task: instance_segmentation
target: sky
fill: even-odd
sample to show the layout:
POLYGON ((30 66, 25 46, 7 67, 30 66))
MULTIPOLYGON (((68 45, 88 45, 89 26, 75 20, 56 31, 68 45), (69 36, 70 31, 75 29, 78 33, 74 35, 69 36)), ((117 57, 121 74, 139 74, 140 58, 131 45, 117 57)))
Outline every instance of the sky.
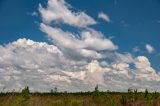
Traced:
POLYGON ((70 91, 92 90, 96 84, 99 84, 101 90, 107 90, 124 91, 130 87, 137 88, 140 90, 147 88, 151 90, 156 90, 160 91, 159 86, 160 77, 159 73, 160 69, 160 45, 159 41, 160 37, 160 0, 102 0, 100 1, 94 0, 28 0, 0 0, 0 74, 1 78, 0 85, 0 90, 9 90, 16 89, 18 90, 27 85, 29 85, 33 91, 48 91, 56 85, 61 91, 72 90, 70 91))

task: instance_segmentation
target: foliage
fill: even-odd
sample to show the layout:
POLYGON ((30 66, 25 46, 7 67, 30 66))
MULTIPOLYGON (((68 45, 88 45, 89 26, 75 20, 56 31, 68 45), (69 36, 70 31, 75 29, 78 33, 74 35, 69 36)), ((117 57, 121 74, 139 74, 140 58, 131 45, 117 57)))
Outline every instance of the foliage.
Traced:
POLYGON ((29 87, 27 86, 23 89, 22 90, 21 94, 24 99, 29 99, 30 98, 30 94, 29 87))
POLYGON ((99 98, 100 94, 98 88, 98 84, 97 84, 94 91, 92 93, 92 97, 95 101, 96 100, 99 98))
POLYGON ((145 91, 144 97, 147 98, 148 96, 148 90, 146 88, 145 91))
POLYGON ((128 90, 128 93, 132 93, 132 89, 130 87, 128 90))
POLYGON ((53 93, 53 89, 51 89, 51 95, 53 93))
POLYGON ((127 92, 107 92, 107 89, 106 92, 99 91, 99 87, 97 84, 93 92, 87 91, 89 92, 74 92, 76 93, 68 92, 56 92, 55 88, 49 92, 36 92, 32 93, 29 91, 29 87, 25 87, 20 93, 18 92, 1 92, 0 95, 0 106, 122 106, 120 105, 127 106, 158 106, 160 103, 160 99, 159 97, 160 93, 158 92, 148 92, 147 88, 145 92, 138 92, 137 89, 127 92))
POLYGON ((157 92, 155 90, 153 97, 154 99, 158 99, 159 96, 157 92))
POLYGON ((54 89, 55 94, 56 93, 57 93, 58 90, 56 86, 54 89))

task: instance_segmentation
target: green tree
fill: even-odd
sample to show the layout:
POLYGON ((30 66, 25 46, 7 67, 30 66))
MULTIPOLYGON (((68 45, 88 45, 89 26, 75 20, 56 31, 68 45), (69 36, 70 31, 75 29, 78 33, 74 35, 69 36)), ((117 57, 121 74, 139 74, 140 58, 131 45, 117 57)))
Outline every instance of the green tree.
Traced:
POLYGON ((128 88, 128 93, 132 93, 132 89, 130 88, 128 88))
POLYGON ((57 87, 56 88, 55 86, 54 91, 56 94, 58 90, 57 91, 57 87))
POLYGON ((100 95, 98 87, 98 84, 97 84, 94 91, 94 96, 98 97, 100 95))
POLYGON ((99 92, 98 87, 98 83, 95 88, 95 92, 99 92))
POLYGON ((29 99, 30 98, 30 94, 29 87, 27 85, 24 89, 23 88, 21 93, 24 99, 29 99))
POLYGON ((53 93, 53 89, 51 89, 51 95, 53 93))
POLYGON ((147 98, 148 96, 148 91, 146 87, 144 97, 147 98))
POLYGON ((92 93, 92 97, 95 102, 99 102, 101 95, 100 97, 100 93, 98 89, 98 84, 97 84, 94 91, 92 93))
POLYGON ((155 99, 157 99, 159 96, 155 90, 153 97, 155 99))

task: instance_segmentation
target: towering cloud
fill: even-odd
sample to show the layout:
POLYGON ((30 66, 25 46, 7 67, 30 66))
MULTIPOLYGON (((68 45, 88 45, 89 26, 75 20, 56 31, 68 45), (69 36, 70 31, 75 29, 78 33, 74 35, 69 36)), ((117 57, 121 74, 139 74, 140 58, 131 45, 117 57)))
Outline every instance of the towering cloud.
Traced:
POLYGON ((160 80, 160 77, 152 67, 148 59, 144 56, 140 56, 135 58, 131 57, 127 54, 118 54, 112 55, 114 59, 120 61, 114 61, 110 63, 106 61, 108 65, 102 66, 97 60, 93 60, 88 63, 88 59, 84 58, 80 60, 72 60, 65 55, 64 52, 54 45, 50 45, 44 42, 36 42, 28 39, 20 39, 4 46, 0 46, 1 51, 0 52, 1 57, 0 58, 0 85, 1 91, 5 87, 5 91, 16 89, 14 90, 19 90, 28 84, 32 91, 48 91, 55 86, 58 87, 58 91, 84 91, 93 90, 96 84, 99 84, 100 90, 106 90, 125 91, 130 87, 134 88, 138 88, 140 90, 147 88, 150 90, 155 90, 159 91, 159 87, 158 84, 160 80), (121 60, 122 55, 130 57, 124 61, 121 60), (134 64, 135 68, 130 68, 130 63, 134 64), (120 55, 116 57, 115 55, 120 55))

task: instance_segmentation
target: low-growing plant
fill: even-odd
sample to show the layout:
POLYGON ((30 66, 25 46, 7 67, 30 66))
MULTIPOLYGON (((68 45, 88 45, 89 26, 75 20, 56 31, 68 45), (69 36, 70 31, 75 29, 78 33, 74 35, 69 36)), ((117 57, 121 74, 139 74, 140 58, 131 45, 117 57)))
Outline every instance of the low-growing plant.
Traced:
POLYGON ((127 97, 123 95, 122 96, 120 100, 120 103, 125 106, 126 104, 127 106, 127 97))

